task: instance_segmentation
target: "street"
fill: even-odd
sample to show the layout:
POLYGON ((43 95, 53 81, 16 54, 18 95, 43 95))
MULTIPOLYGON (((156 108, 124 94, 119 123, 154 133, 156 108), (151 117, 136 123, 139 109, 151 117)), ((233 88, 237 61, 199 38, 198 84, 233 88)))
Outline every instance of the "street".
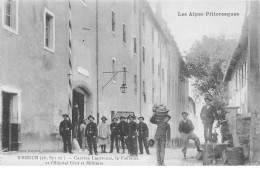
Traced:
MULTIPOLYGON (((74 154, 68 154, 60 153, 43 153, 39 154, 35 153, 9 153, 3 154, 2 160, 2 164, 7 165, 97 165, 120 166, 156 166, 156 153, 154 147, 150 149, 151 155, 142 154, 137 157, 131 157, 126 154, 108 153, 101 154, 100 152, 98 156, 89 156, 87 151, 74 152, 74 154)), ((167 148, 165 158, 165 166, 193 166, 197 165, 198 166, 202 165, 202 161, 197 161, 195 158, 197 152, 196 149, 192 148, 188 150, 187 159, 184 159, 180 149, 167 148)))

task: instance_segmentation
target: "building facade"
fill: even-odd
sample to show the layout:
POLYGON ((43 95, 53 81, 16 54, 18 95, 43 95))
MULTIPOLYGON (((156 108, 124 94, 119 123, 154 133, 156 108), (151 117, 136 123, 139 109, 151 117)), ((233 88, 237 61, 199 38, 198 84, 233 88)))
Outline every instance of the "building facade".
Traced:
MULTIPOLYGON (((89 0, 57 1, 44 0, 38 1, 16 0, 3 0, 0 5, 0 12, 3 16, 0 20, 1 26, 0 32, 1 44, 0 59, 1 109, 2 149, 15 151, 29 148, 46 149, 55 149, 62 146, 58 131, 58 127, 64 113, 71 113, 69 102, 72 101, 71 106, 78 103, 80 114, 85 118, 91 114, 96 117, 97 123, 102 115, 107 116, 109 123, 114 116, 133 113, 137 116, 143 116, 148 124, 152 113, 153 104, 165 104, 170 110, 173 138, 177 136, 177 122, 180 118, 180 112, 185 109, 188 101, 187 81, 181 79, 181 66, 183 62, 173 37, 170 33, 166 23, 162 18, 160 4, 155 4, 155 10, 152 9, 152 4, 145 1, 130 0, 126 1, 118 1, 114 0, 106 1, 89 0), (126 92, 122 93, 120 88, 124 82, 127 87, 126 92)), ((148 125, 151 129, 150 135, 152 139, 155 130, 154 126, 148 125)))
POLYGON ((227 71, 225 78, 225 80, 228 85, 227 101, 229 104, 228 111, 230 112, 227 114, 233 137, 235 146, 243 146, 245 152, 246 152, 251 156, 248 156, 251 163, 260 163, 260 147, 259 143, 260 139, 259 134, 260 129, 259 125, 260 121, 259 114, 260 111, 259 106, 260 97, 259 82, 259 62, 260 56, 259 52, 260 44, 260 35, 259 33, 260 27, 259 23, 260 15, 259 13, 260 5, 259 1, 247 1, 246 14, 239 42, 234 52, 227 71))

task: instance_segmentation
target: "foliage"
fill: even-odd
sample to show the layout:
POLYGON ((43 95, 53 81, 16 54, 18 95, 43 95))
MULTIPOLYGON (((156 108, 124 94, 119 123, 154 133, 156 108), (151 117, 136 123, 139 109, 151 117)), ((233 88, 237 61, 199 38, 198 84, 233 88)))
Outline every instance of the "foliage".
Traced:
POLYGON ((223 81, 224 76, 233 53, 237 43, 237 40, 233 38, 229 38, 224 35, 216 37, 209 37, 205 36, 200 40, 195 42, 189 52, 185 55, 186 65, 186 71, 195 81, 193 85, 195 89, 195 94, 197 98, 202 96, 206 94, 210 95, 214 99, 214 104, 218 110, 223 110, 225 106, 224 96, 226 89, 225 84, 223 81))

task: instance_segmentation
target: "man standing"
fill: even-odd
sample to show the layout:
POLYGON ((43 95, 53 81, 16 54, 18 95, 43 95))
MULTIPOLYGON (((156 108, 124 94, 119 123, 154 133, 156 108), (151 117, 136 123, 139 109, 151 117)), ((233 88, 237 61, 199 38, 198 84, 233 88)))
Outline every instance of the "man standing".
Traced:
POLYGON ((60 124, 59 128, 59 132, 62 137, 63 143, 63 153, 67 153, 67 150, 69 150, 69 153, 73 153, 72 150, 71 135, 72 129, 72 125, 70 121, 69 116, 66 114, 64 114, 62 115, 64 119, 60 124))
POLYGON ((73 138, 79 138, 77 137, 78 133, 79 123, 80 113, 78 109, 78 105, 76 104, 75 104, 72 110, 72 118, 73 132, 73 138))
POLYGON ((129 121, 128 125, 129 129, 127 140, 128 149, 130 154, 130 156, 137 156, 137 123, 134 121, 135 117, 136 116, 130 115, 129 116, 129 121))
POLYGON ((101 120, 103 121, 98 125, 98 130, 99 144, 101 148, 101 153, 107 153, 106 151, 106 147, 107 141, 109 137, 110 134, 109 129, 109 125, 106 123, 107 119, 105 116, 102 116, 101 120))
POLYGON ((118 127, 117 120, 118 120, 117 118, 113 118, 112 121, 111 125, 110 123, 111 137, 110 136, 111 141, 110 152, 108 153, 113 153, 114 142, 115 142, 116 150, 117 148, 117 153, 119 153, 118 138, 118 127))
POLYGON ((185 160, 186 159, 187 147, 189 139, 190 139, 194 140, 195 144, 196 147, 198 152, 200 152, 200 141, 198 137, 193 133, 194 128, 193 124, 191 120, 186 117, 188 117, 188 113, 186 112, 182 112, 182 115, 183 119, 179 124, 179 129, 178 127, 180 134, 181 132, 181 137, 183 144, 182 152, 184 156, 185 160))
POLYGON ((144 116, 143 118, 142 116, 138 118, 139 122, 137 127, 138 133, 138 138, 139 146, 140 154, 143 154, 143 143, 145 148, 147 154, 150 155, 149 151, 148 146, 147 138, 149 137, 149 131, 146 123, 142 122, 144 121, 144 116))
MULTIPOLYGON (((86 136, 85 132, 86 130, 86 126, 88 122, 88 120, 86 119, 84 119, 80 126, 80 130, 81 142, 82 149, 84 152, 87 144, 86 143, 86 136)), ((88 145, 87 148, 88 150, 88 145)))
POLYGON ((97 148, 97 132, 98 134, 97 129, 97 124, 92 121, 95 119, 91 114, 88 118, 89 122, 86 127, 86 133, 85 131, 87 139, 87 140, 89 151, 89 155, 92 155, 93 153, 93 149, 91 148, 94 148, 94 151, 95 155, 98 155, 97 148))
POLYGON ((212 140, 212 128, 214 121, 214 119, 216 115, 216 110, 214 106, 212 104, 211 106, 212 99, 209 97, 205 97, 204 99, 206 104, 207 105, 203 106, 201 111, 200 116, 204 126, 204 135, 205 143, 213 141, 212 140))
POLYGON ((153 116, 151 117, 150 122, 157 125, 157 127, 155 135, 155 140, 157 156, 157 165, 162 166, 166 165, 164 163, 165 150, 166 142, 167 139, 167 143, 169 143, 170 137, 170 126, 167 122, 172 118, 168 115, 169 109, 168 111, 164 105, 161 105, 155 109, 153 109, 153 116), (164 118, 162 120, 156 119, 156 115, 160 116, 164 116, 164 118))
POLYGON ((126 153, 125 152, 125 149, 126 139, 128 135, 128 124, 125 120, 125 118, 126 117, 122 116, 120 118, 120 123, 118 125, 119 132, 119 136, 122 148, 123 149, 122 154, 126 153))

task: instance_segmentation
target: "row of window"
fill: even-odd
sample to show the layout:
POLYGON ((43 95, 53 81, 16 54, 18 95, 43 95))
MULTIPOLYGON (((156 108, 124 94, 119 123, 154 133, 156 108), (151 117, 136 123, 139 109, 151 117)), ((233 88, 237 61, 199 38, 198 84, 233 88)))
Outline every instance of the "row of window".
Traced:
MULTIPOLYGON (((3 3, 3 9, 2 13, 3 19, 3 28, 17 35, 18 35, 18 0, 4 0, 3 3)), ((53 13, 50 10, 46 9, 44 11, 44 48, 49 51, 54 52, 55 50, 55 17, 53 13)), ((86 1, 82 0, 80 1, 83 3, 86 1)))
MULTIPOLYGON (((111 20, 112 18, 111 24, 112 28, 112 32, 115 36, 116 22, 116 15, 114 10, 112 10, 111 15, 111 20)), ((122 32, 123 38, 122 36, 123 41, 122 39, 124 45, 126 45, 126 26, 124 23, 122 26, 122 32)), ((137 51, 137 40, 135 36, 134 39, 134 44, 133 49, 135 50, 133 50, 136 55, 137 51)), ((142 26, 146 27, 145 26, 145 13, 146 12, 142 11, 142 26)), ((154 43, 154 27, 152 27, 151 30, 151 35, 152 43, 154 43)), ((158 49, 160 46, 160 36, 158 33, 158 49)), ((166 46, 165 47, 166 49, 166 46)))
POLYGON ((234 76, 234 82, 233 80, 234 84, 233 82, 234 87, 236 90, 236 91, 240 90, 244 87, 246 86, 247 80, 247 63, 245 63, 247 62, 243 63, 242 67, 238 69, 234 76))

